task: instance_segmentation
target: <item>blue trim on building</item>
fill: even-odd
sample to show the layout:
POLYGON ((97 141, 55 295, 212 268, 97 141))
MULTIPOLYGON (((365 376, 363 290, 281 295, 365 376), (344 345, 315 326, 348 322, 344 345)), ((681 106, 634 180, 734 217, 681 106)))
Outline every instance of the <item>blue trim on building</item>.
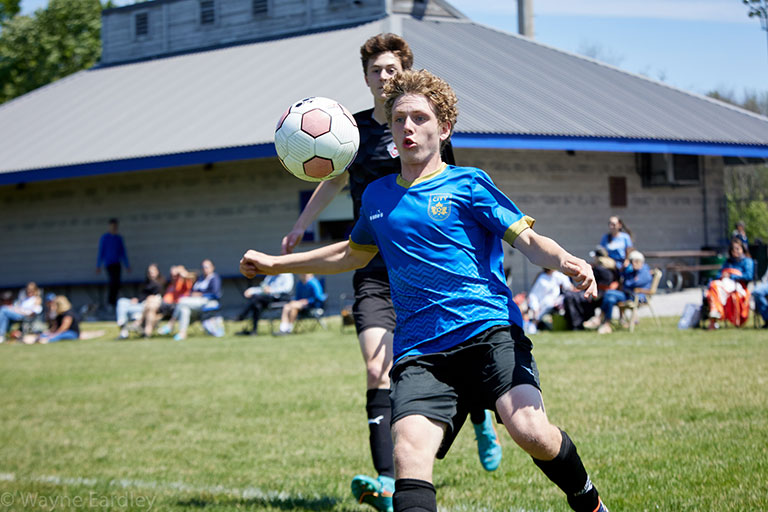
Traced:
POLYGON ((116 173, 196 165, 204 165, 210 163, 271 157, 276 157, 276 152, 272 143, 234 147, 174 154, 74 165, 70 166, 61 166, 0 174, 0 185, 24 183, 116 173))
POLYGON ((762 145, 732 144, 727 143, 617 138, 540 135, 490 134, 480 133, 454 133, 451 138, 453 146, 457 148, 520 149, 589 151, 610 152, 690 154, 701 155, 731 156, 768 158, 768 146, 762 145))
MULTIPOLYGON (((730 144, 709 142, 677 141, 646 139, 607 138, 541 135, 525 135, 462 133, 452 134, 452 143, 455 148, 511 149, 645 153, 666 153, 761 158, 768 158, 768 146, 760 145, 730 144)), ((4 185, 125 172, 167 168, 240 160, 275 157, 276 153, 272 143, 261 144, 110 161, 5 173, 0 174, 0 185, 4 185)))

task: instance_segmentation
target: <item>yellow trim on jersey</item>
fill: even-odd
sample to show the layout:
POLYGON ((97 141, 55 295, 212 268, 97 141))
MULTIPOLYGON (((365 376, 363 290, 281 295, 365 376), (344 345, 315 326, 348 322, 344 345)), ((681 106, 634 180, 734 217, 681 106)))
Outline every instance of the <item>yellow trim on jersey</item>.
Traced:
POLYGON ((349 242, 350 248, 354 250, 358 250, 368 252, 375 253, 379 251, 378 247, 375 245, 368 245, 355 243, 350 237, 349 242))
POLYGON ((413 182, 409 182, 403 178, 401 174, 397 176, 396 180, 397 184, 405 188, 409 188, 417 184, 431 179, 435 177, 444 171, 447 167, 447 163, 442 163, 442 165, 436 170, 424 176, 417 178, 413 182))
POLYGON ((531 217, 526 215, 508 227, 503 238, 505 241, 511 245, 514 245, 514 242, 519 235, 526 229, 533 227, 536 220, 531 217))

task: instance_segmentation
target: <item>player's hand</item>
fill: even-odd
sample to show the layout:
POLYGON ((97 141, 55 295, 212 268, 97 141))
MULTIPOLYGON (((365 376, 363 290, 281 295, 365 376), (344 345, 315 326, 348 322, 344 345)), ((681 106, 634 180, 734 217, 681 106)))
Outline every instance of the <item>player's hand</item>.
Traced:
POLYGON ((562 272, 574 280, 576 288, 585 292, 584 297, 588 299, 597 297, 597 284, 595 280, 592 268, 587 262, 579 258, 572 257, 562 264, 562 272))
POLYGON ((303 238, 304 234, 304 230, 294 229, 286 235, 282 240, 282 254, 287 254, 292 253, 294 249, 299 243, 303 238))
POLYGON ((248 250, 240 260, 240 272, 246 277, 250 279, 259 274, 269 273, 270 262, 272 257, 266 254, 252 250, 248 250))

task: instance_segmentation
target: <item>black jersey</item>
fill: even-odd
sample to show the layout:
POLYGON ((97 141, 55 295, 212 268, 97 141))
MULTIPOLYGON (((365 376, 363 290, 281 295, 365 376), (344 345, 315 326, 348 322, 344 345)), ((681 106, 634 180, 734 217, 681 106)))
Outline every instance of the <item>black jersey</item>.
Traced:
MULTIPOLYGON (((355 223, 358 219, 364 190, 372 182, 387 175, 400 173, 401 169, 399 156, 388 124, 379 124, 373 117, 373 108, 356 113, 354 117, 358 126, 360 137, 359 149, 355 159, 348 169, 350 192, 353 202, 354 215, 355 223)), ((371 271, 380 272, 386 270, 383 260, 378 252, 374 259, 361 271, 371 271)), ((442 153, 442 160, 450 165, 455 165, 452 148, 450 141, 443 146, 442 153)))

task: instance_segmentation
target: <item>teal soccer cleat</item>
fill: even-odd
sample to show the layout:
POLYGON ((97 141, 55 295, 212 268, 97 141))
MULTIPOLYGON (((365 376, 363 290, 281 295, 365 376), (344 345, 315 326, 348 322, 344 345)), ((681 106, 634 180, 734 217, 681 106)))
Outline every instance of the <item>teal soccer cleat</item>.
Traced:
POLYGON ((394 492, 394 479, 386 476, 380 476, 376 479, 363 475, 358 475, 353 478, 351 485, 351 491, 357 501, 371 506, 379 512, 393 512, 392 496, 394 492))
POLYGON ((482 424, 473 424, 475 431, 479 458, 483 468, 487 471, 493 471, 497 469, 500 464, 502 457, 502 451, 494 426, 494 417, 491 411, 485 410, 485 419, 482 424))

